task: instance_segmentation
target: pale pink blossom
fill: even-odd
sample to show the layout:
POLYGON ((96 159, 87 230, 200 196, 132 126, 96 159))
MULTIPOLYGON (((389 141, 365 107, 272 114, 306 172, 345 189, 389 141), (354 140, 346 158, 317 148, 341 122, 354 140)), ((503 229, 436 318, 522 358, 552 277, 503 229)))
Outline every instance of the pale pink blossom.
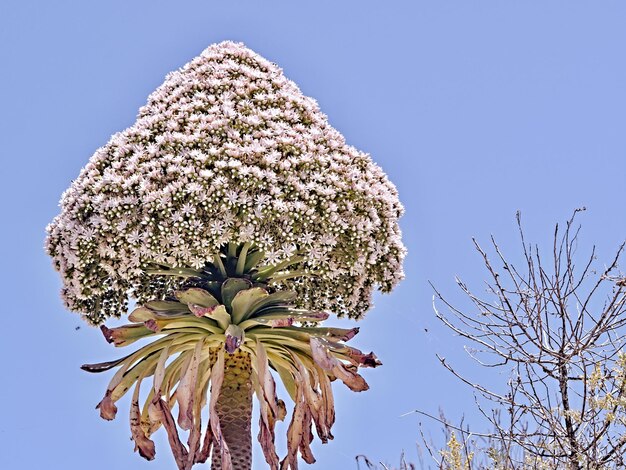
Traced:
POLYGON ((330 310, 359 319, 370 306, 373 287, 389 292, 403 276, 402 263, 405 253, 397 221, 403 211, 395 187, 369 156, 346 144, 342 135, 332 128, 314 100, 303 95, 295 84, 285 78, 280 68, 238 43, 225 42, 212 46, 179 70, 168 74, 163 85, 151 94, 133 126, 111 137, 106 145, 98 149, 61 199, 61 212, 47 228, 46 248, 63 279, 62 295, 69 309, 81 312, 94 324, 122 312, 130 298, 140 301, 162 294, 177 281, 149 278, 142 269, 155 262, 200 268, 227 242, 252 242, 265 251, 265 264, 277 263, 297 253, 306 259, 294 268, 316 273, 311 279, 286 281, 299 293, 303 307, 330 310))

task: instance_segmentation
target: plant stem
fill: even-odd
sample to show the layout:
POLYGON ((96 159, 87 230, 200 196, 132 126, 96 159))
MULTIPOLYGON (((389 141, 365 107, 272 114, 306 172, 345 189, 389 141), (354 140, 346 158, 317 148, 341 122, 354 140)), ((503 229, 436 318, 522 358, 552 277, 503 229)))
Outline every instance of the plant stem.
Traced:
MULTIPOLYGON (((231 454, 233 470, 250 470, 252 461, 251 422, 252 404, 251 359, 249 354, 240 350, 232 354, 226 353, 224 367, 224 378, 217 404, 217 412, 219 416, 223 435, 231 454)), ((212 457, 212 470, 222 470, 219 450, 215 448, 212 457)))

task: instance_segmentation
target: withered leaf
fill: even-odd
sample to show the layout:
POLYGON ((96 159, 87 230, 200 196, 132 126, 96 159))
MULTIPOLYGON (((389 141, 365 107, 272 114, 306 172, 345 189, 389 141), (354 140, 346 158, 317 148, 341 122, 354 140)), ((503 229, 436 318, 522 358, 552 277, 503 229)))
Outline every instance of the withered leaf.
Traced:
POLYGON ((153 460, 155 457, 155 446, 153 441, 147 437, 141 426, 141 414, 138 401, 141 379, 136 384, 131 403, 130 412, 130 425, 132 438, 135 443, 135 451, 138 451, 141 456, 147 460, 153 460))
POLYGON ((100 410, 100 415, 103 419, 108 420, 113 420, 115 417, 117 412, 117 408, 113 401, 111 397, 111 391, 107 390, 104 398, 98 404, 95 408, 100 410))
POLYGON ((193 414, 195 390, 198 372, 198 368, 200 357, 204 343, 204 341, 198 341, 186 369, 183 374, 176 391, 176 397, 179 406, 178 423, 183 430, 192 430, 194 418, 193 414))

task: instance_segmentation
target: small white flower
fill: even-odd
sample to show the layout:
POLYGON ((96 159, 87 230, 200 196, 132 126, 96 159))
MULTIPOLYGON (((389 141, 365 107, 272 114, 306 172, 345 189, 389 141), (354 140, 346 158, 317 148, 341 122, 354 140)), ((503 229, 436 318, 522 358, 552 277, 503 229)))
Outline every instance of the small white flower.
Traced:
POLYGON ((306 245, 310 245, 315 242, 315 238, 314 234, 310 232, 305 232, 300 238, 300 241, 304 244, 306 245))
POLYGON ((139 231, 140 230, 134 229, 136 230, 131 231, 129 235, 127 236, 127 240, 130 244, 135 245, 136 245, 142 242, 143 238, 139 231))
POLYGON ((187 203, 183 205, 181 209, 183 214, 187 216, 188 216, 195 213, 196 212, 196 208, 191 204, 189 203, 187 203))
POLYGON ((281 260, 281 253, 278 251, 270 251, 266 252, 266 260, 267 264, 271 265, 275 265, 279 263, 281 260))

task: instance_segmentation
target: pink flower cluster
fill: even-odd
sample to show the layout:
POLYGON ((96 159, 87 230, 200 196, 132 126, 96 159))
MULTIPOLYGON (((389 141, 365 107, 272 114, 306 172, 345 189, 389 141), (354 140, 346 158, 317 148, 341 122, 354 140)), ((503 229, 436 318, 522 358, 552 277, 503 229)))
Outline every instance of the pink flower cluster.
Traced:
POLYGON ((303 96, 297 86, 283 75, 282 70, 239 43, 225 42, 211 46, 180 70, 169 74, 140 110, 135 125, 115 135, 97 151, 61 199, 61 212, 48 227, 47 249, 63 279, 63 297, 68 308, 83 313, 93 324, 124 313, 129 298, 141 301, 163 294, 168 282, 145 274, 144 269, 152 262, 200 268, 227 242, 251 242, 265 252, 265 264, 274 264, 300 253, 305 257, 298 268, 316 275, 283 281, 299 293, 302 307, 333 310, 336 314, 359 318, 370 307, 373 287, 388 291, 403 277, 402 263, 405 253, 397 221, 403 212, 395 187, 369 156, 346 144, 342 135, 331 127, 313 99, 303 96))

